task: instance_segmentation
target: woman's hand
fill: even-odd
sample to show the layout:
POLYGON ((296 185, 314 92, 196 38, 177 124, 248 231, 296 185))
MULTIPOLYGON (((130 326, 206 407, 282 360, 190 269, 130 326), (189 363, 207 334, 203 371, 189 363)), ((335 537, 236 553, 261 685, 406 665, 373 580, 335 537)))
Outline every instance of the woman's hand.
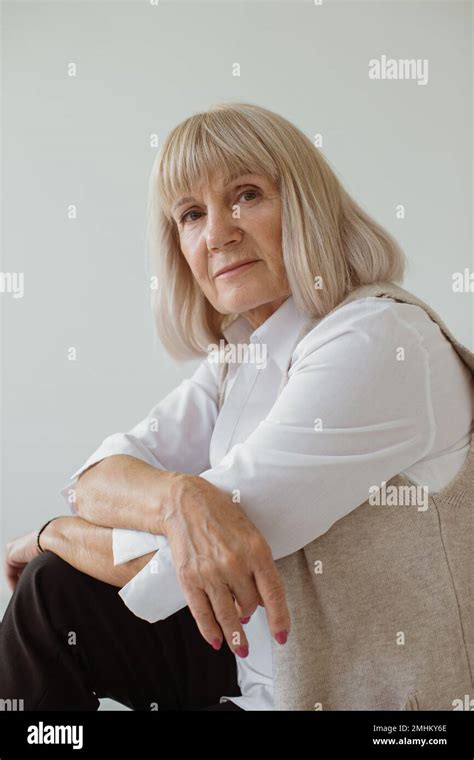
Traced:
POLYGON ((27 534, 17 538, 8 543, 6 547, 4 569, 7 582, 10 589, 14 591, 18 582, 20 575, 27 564, 36 556, 41 552, 37 546, 37 531, 35 530, 27 534))
POLYGON ((248 653, 248 642, 239 619, 251 615, 260 604, 265 607, 270 630, 280 644, 287 640, 283 632, 290 630, 290 618, 285 598, 284 587, 267 542, 243 511, 229 496, 203 478, 184 474, 176 480, 170 490, 167 513, 163 516, 162 529, 169 542, 178 579, 202 636, 217 649, 216 640, 221 643, 223 634, 231 650, 244 658, 248 653))

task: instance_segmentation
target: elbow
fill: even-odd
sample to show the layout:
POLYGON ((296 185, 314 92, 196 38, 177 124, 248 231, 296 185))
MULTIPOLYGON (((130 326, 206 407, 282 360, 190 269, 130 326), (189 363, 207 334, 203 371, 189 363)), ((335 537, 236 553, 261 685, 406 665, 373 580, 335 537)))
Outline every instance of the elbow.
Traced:
POLYGON ((75 487, 75 502, 76 512, 78 516, 86 520, 91 520, 93 513, 92 507, 94 500, 94 494, 95 488, 90 475, 90 470, 87 470, 79 476, 78 480, 75 487))

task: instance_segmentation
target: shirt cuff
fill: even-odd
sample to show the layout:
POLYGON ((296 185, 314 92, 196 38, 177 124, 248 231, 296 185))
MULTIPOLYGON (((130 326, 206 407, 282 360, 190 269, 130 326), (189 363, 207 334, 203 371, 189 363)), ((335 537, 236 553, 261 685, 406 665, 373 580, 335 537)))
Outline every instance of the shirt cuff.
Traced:
POLYGON ((112 542, 114 565, 119 565, 148 553, 164 547, 167 543, 165 536, 160 535, 156 535, 146 532, 129 529, 114 528, 112 531, 112 542))
POLYGON ((118 593, 128 608, 138 617, 152 623, 165 619, 187 605, 186 599, 177 578, 169 545, 165 538, 165 543, 154 556, 131 581, 124 586, 118 593))

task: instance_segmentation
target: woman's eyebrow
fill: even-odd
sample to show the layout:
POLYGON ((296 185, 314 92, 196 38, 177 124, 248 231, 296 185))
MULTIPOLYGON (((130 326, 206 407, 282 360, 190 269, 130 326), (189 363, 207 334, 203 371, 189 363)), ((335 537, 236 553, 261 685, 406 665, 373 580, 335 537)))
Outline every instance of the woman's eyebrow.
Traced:
POLYGON ((191 197, 184 197, 179 200, 178 201, 173 207, 172 211, 174 212, 178 207, 185 204, 186 203, 191 202, 195 202, 195 198, 191 197))
MULTIPOLYGON (((180 206, 190 202, 196 202, 195 198, 191 196, 187 196, 178 200, 175 204, 172 209, 173 212, 180 206)), ((233 178, 223 187, 227 187, 234 182, 240 179, 247 177, 254 177, 257 175, 249 174, 245 174, 233 178)), ((245 182, 237 186, 238 187, 242 186, 246 184, 250 184, 250 180, 249 182, 245 182)))

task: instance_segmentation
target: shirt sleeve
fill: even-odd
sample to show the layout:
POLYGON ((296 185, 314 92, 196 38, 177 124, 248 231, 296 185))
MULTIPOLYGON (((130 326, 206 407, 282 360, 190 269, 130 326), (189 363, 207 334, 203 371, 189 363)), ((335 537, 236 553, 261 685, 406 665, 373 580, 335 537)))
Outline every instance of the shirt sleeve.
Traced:
MULTIPOLYGON (((231 495, 239 494, 242 508, 269 543, 274 560, 293 553, 323 534, 337 521, 367 500, 372 486, 377 487, 426 456, 433 444, 435 432, 432 404, 429 359, 421 334, 401 315, 410 313, 391 303, 374 309, 361 302, 350 304, 329 316, 301 340, 294 353, 286 385, 268 414, 245 441, 234 446, 217 466, 201 472, 200 476, 231 495)), ((186 604, 179 588, 175 597, 161 598, 162 591, 173 586, 176 576, 168 548, 167 561, 158 567, 149 563, 119 592, 127 606, 137 615, 152 622, 167 616, 186 604)))
MULTIPOLYGON (((217 416, 218 381, 217 374, 217 365, 206 358, 200 364, 190 379, 184 380, 161 401, 150 410, 147 416, 126 433, 116 433, 108 436, 88 458, 79 469, 72 474, 69 481, 60 491, 73 515, 77 513, 75 502, 75 486, 80 475, 91 466, 112 455, 125 454, 141 460, 158 469, 174 470, 197 475, 209 465, 209 451, 212 434, 217 416)), ((112 537, 114 565, 120 564, 134 558, 163 547, 163 537, 135 530, 113 529, 112 537)))

